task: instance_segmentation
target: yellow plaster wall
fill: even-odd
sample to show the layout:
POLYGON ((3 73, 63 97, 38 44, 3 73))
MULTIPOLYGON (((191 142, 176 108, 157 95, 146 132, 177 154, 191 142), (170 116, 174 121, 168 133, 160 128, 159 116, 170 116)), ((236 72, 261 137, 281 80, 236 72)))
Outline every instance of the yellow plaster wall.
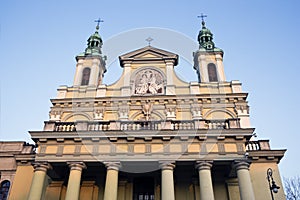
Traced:
POLYGON ((125 188, 126 186, 125 195, 125 200, 132 200, 133 192, 133 184, 129 182, 127 182, 125 188))
POLYGON ((84 59, 83 66, 86 67, 91 67, 93 64, 93 60, 91 59, 84 59))
POLYGON ((225 152, 237 152, 237 148, 236 144, 224 144, 225 150, 225 152))
POLYGON ((185 87, 187 88, 176 88, 176 94, 185 95, 186 94, 190 94, 190 90, 189 87, 185 87))
POLYGON ((161 144, 153 144, 151 145, 152 153, 159 153, 163 152, 163 145, 161 144))
POLYGON ((145 153, 145 145, 143 144, 137 144, 135 145, 134 146, 134 152, 137 153, 145 153))
POLYGON ((170 147, 170 152, 181 152, 181 144, 171 144, 170 147))
POLYGON ((196 153, 200 151, 200 145, 198 144, 190 144, 188 147, 188 152, 193 153, 195 153, 196 151, 196 153))
POLYGON ((46 154, 56 154, 57 152, 57 146, 47 146, 46 150, 46 154))
POLYGON ((200 186, 195 184, 192 186, 194 186, 194 190, 195 200, 200 200, 200 186))
MULTIPOLYGON (((121 76, 116 82, 112 84, 107 86, 107 88, 108 90, 120 88, 124 85, 124 69, 121 76)), ((107 92, 108 96, 112 96, 112 94, 110 91, 108 94, 107 92)))
POLYGON ((175 68, 174 70, 173 77, 173 81, 174 85, 179 86, 185 86, 188 91, 189 83, 185 82, 178 77, 175 71, 175 68))
POLYGON ((285 198, 283 187, 280 176, 279 170, 277 164, 274 162, 267 162, 265 163, 252 163, 250 166, 250 173, 253 187, 256 199, 271 199, 271 197, 268 182, 266 178, 267 176, 267 169, 270 168, 273 170, 273 176, 274 180, 276 183, 280 188, 278 193, 274 195, 275 199, 277 199, 284 200, 285 198))
POLYGON ((108 112, 105 112, 104 116, 104 120, 117 120, 118 119, 118 115, 117 112, 112 112, 106 111, 108 112))
POLYGON ((95 200, 99 198, 97 198, 98 196, 98 187, 92 183, 94 181, 84 181, 81 186, 80 191, 80 195, 79 199, 82 200, 95 200))
POLYGON ((132 73, 131 73, 132 75, 135 71, 145 67, 145 68, 148 67, 153 67, 157 68, 163 72, 165 75, 166 73, 166 67, 165 63, 151 63, 153 64, 149 63, 151 64, 147 63, 142 63, 136 64, 137 63, 131 65, 132 73))
POLYGON ((231 178, 226 181, 227 187, 228 196, 230 200, 240 200, 240 192, 238 183, 238 179, 236 178, 231 178))
POLYGON ((63 150, 63 154, 73 154, 75 150, 75 146, 71 145, 65 145, 63 150))
POLYGON ((203 109, 203 116, 205 116, 205 119, 229 119, 233 117, 227 113, 223 111, 219 111, 219 110, 209 113, 208 112, 212 110, 210 109, 203 109))
POLYGON ((81 146, 81 153, 85 154, 90 153, 93 151, 93 146, 91 145, 85 145, 85 144, 81 146))
MULTIPOLYGON (((83 115, 78 114, 70 113, 65 112, 62 116, 62 119, 64 119, 63 121, 69 122, 80 121, 85 121, 89 120, 89 118, 83 115), (69 115, 72 114, 74 115, 69 115)), ((86 111, 85 114, 88 114, 86 111)), ((91 119, 90 113, 89 116, 91 119)))
POLYGON ((100 145, 99 147, 99 151, 100 155, 102 153, 110 153, 110 145, 100 145))
POLYGON ((16 172, 13 183, 10 193, 9 198, 9 200, 26 200, 28 197, 33 176, 33 168, 30 164, 29 166, 18 166, 16 172))
POLYGON ((220 182, 214 182, 213 186, 214 190, 214 195, 215 199, 220 200, 228 200, 228 198, 226 186, 224 183, 220 182))
POLYGON ((128 145, 126 144, 118 144, 116 148, 117 153, 124 153, 128 152, 128 145))
POLYGON ((177 182, 177 184, 175 186, 175 199, 184 200, 194 200, 194 189, 192 185, 188 183, 184 182, 177 182))
POLYGON ((50 200, 60 200, 61 193, 62 189, 62 184, 63 182, 54 181, 47 187, 46 192, 45 199, 50 200))
POLYGON ((61 198, 59 199, 64 200, 65 199, 67 187, 65 186, 63 186, 62 189, 61 194, 61 198))
POLYGON ((207 142, 206 147, 207 152, 218 152, 218 145, 215 143, 208 143, 207 142))

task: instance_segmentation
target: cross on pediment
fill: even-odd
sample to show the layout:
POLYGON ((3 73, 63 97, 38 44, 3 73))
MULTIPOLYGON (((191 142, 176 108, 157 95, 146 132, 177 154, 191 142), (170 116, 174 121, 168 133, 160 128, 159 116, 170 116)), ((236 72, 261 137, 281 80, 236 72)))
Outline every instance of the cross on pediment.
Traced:
POLYGON ((149 46, 151 46, 151 43, 154 39, 150 37, 149 37, 145 40, 147 41, 149 46))

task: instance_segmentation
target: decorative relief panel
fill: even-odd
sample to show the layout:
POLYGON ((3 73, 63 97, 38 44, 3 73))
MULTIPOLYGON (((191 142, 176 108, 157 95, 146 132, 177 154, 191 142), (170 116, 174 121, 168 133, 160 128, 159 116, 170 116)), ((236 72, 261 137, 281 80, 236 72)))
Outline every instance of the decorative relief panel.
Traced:
POLYGON ((164 92, 164 77, 161 72, 152 68, 145 68, 147 69, 140 70, 135 76, 133 80, 133 94, 141 95, 150 94, 163 94, 164 92))

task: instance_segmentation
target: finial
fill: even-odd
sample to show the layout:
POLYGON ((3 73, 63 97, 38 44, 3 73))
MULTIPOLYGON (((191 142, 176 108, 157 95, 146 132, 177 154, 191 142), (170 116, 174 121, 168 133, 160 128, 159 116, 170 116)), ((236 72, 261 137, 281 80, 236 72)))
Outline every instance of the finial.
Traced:
POLYGON ((95 22, 97 22, 96 30, 98 31, 99 29, 99 25, 101 22, 105 22, 103 20, 102 21, 100 17, 99 19, 94 21, 95 22))
POLYGON ((197 16, 197 17, 202 19, 202 27, 205 27, 205 23, 204 18, 208 17, 206 16, 208 15, 204 15, 202 12, 200 16, 197 16))
POLYGON ((153 40, 154 39, 149 36, 146 40, 147 41, 149 46, 151 46, 151 43, 153 40))

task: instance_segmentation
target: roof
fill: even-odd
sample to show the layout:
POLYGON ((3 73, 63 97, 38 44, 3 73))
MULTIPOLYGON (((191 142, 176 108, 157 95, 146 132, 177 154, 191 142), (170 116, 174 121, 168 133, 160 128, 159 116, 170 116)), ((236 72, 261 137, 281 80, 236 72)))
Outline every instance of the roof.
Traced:
POLYGON ((146 47, 138 49, 128 53, 119 56, 120 65, 123 67, 124 64, 127 63, 137 62, 154 61, 162 61, 167 62, 165 61, 170 61, 174 62, 174 66, 176 66, 178 63, 178 55, 167 51, 150 46, 146 46, 146 47))

